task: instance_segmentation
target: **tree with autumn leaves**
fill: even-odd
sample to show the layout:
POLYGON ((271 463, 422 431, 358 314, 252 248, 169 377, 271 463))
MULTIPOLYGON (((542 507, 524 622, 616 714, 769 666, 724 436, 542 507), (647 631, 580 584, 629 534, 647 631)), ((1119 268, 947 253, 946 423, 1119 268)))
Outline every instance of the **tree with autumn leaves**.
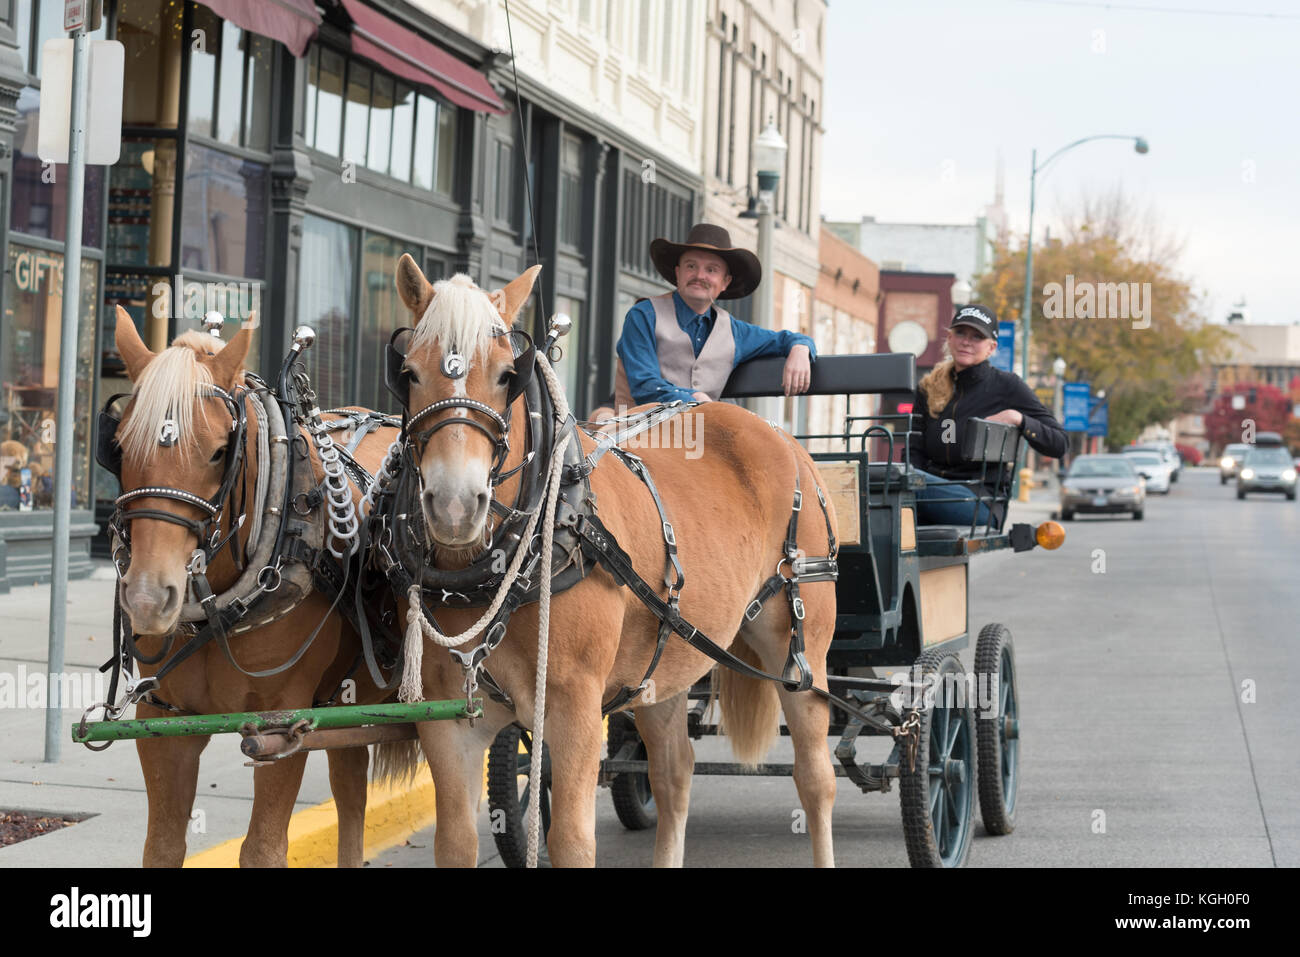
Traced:
MULTIPOLYGON (((1229 334, 1224 328, 1207 325, 1197 310, 1197 295, 1190 282, 1175 271, 1181 248, 1162 234, 1149 217, 1137 216, 1122 193, 1117 191, 1105 197, 1083 201, 1077 212, 1066 217, 1062 234, 1035 244, 1030 369, 1046 373, 1057 356, 1066 360, 1068 380, 1089 382, 1094 394, 1104 389, 1109 406, 1109 445, 1118 447, 1130 442, 1147 426, 1199 408, 1205 393, 1194 385, 1200 370, 1225 357, 1229 334), (1073 288, 1097 288, 1107 284, 1151 283, 1149 327, 1134 329, 1135 319, 1090 317, 1087 309, 1048 310, 1052 318, 1044 315, 1044 300, 1068 284, 1073 288)), ((976 282, 977 297, 1003 320, 1019 319, 1024 299, 1024 248, 995 242, 991 268, 976 282)))
MULTIPOLYGON (((1258 432, 1287 433, 1294 420, 1291 415, 1293 402, 1290 396, 1277 387, 1260 383, 1243 382, 1235 385, 1217 397, 1210 412, 1204 416, 1205 434, 1213 449, 1219 450, 1231 443, 1253 443, 1258 432), (1234 398, 1240 396, 1240 408, 1234 408, 1234 398)), ((1295 444, 1295 437, 1289 436, 1290 444, 1295 444)), ((1300 384, 1299 380, 1292 385, 1300 384)))

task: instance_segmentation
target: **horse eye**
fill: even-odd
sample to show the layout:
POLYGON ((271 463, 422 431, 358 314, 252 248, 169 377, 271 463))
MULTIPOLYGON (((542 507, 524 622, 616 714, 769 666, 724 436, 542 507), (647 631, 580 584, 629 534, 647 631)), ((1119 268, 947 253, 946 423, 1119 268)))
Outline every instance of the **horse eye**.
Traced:
POLYGON ((404 366, 402 372, 407 376, 409 384, 414 385, 419 384, 419 379, 415 371, 410 366, 404 366))
POLYGON ((220 464, 225 457, 226 453, 226 449, 223 447, 216 450, 210 460, 210 464, 215 465, 220 464))
POLYGON ((505 369, 501 374, 498 381, 498 385, 502 387, 508 386, 516 374, 513 369, 505 369))

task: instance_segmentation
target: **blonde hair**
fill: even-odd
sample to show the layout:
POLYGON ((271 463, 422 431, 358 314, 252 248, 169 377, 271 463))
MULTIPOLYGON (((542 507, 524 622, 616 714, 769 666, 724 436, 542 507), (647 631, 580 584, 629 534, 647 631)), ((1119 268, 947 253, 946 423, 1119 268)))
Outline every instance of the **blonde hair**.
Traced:
POLYGON ((462 273, 434 284, 432 303, 417 324, 411 339, 410 350, 436 345, 443 354, 455 350, 470 360, 475 356, 484 358, 494 336, 506 330, 506 326, 488 294, 476 285, 468 275, 462 273))
POLYGON ((199 360, 200 353, 221 351, 225 344, 201 332, 191 331, 178 336, 170 348, 164 350, 149 362, 133 389, 134 398, 131 413, 118 433, 118 441, 125 455, 144 464, 152 460, 158 449, 157 437, 162 422, 169 418, 176 423, 181 441, 192 444, 196 438, 193 430, 196 399, 208 393, 213 384, 211 370, 199 360))
MULTIPOLYGON (((954 394, 957 372, 954 359, 946 355, 945 358, 920 380, 919 389, 924 395, 930 417, 937 419, 954 394)), ((947 349, 945 344, 945 354, 947 349)))

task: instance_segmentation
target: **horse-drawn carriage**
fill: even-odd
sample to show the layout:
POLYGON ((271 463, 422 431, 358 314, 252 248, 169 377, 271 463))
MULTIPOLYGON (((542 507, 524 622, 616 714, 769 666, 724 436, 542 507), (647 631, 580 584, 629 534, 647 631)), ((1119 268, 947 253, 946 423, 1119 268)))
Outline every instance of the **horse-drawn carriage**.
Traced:
MULTIPOLYGON (((828 656, 828 684, 860 709, 856 714, 832 705, 835 769, 865 792, 887 792, 898 781, 907 850, 913 866, 959 867, 966 859, 974 826, 976 795, 986 831, 999 836, 1013 831, 1019 778, 1019 709, 1012 635, 1002 623, 985 624, 975 640, 974 672, 965 672, 957 653, 970 646, 969 565, 971 555, 1005 549, 1057 548, 1065 538, 1058 525, 1000 527, 1011 492, 1011 469, 1017 461, 1019 434, 1012 426, 974 419, 964 433, 963 459, 983 464, 978 480, 951 483, 976 488, 993 513, 993 525, 917 525, 916 491, 926 482, 910 468, 908 446, 912 415, 902 413, 847 416, 840 434, 798 434, 799 442, 839 447, 812 453, 838 518, 837 623, 828 656), (856 752, 860 736, 892 736, 895 742, 889 757, 881 763, 860 763, 856 752), (877 669, 894 670, 889 678, 877 676, 877 669)), ((623 826, 635 831, 655 825, 655 804, 647 773, 646 752, 630 713, 609 716, 607 758, 602 762, 600 783, 610 789, 614 808, 623 826)), ((810 394, 903 396, 916 389, 915 360, 910 353, 820 357, 815 367, 810 394)), ((523 864, 519 802, 530 746, 527 732, 515 725, 502 731, 489 754, 489 797, 494 815, 506 825, 493 830, 498 850, 509 865, 523 864)), ((723 395, 728 399, 781 396, 782 360, 762 358, 736 368, 723 395)), ((708 677, 690 690, 689 729, 695 739, 720 733, 708 677)), ((791 775, 792 764, 695 762, 695 775, 791 775)))
MULTIPOLYGON (((274 388, 241 368, 249 337, 242 331, 226 350, 184 337, 161 358, 148 351, 121 313, 117 340, 137 388, 129 413, 101 418, 100 460, 124 477, 116 523, 126 624, 111 663, 128 677, 126 700, 73 730, 78 742, 139 738, 152 814, 145 862, 176 863, 205 736, 238 729, 258 767, 247 863, 283 860, 284 827, 308 749, 328 748, 340 817, 340 860, 359 864, 367 744, 379 744, 383 766, 398 776, 414 767, 416 736, 438 787, 438 862, 474 863, 481 754, 490 747, 490 800, 507 825, 494 831, 506 859, 520 863, 552 822, 550 852, 557 863, 594 863, 593 780, 609 784, 625 825, 652 824, 650 779, 659 781, 657 863, 681 863, 689 772, 682 781, 681 742, 718 726, 700 679, 718 661, 717 689, 728 709, 728 731, 743 764, 696 765, 696 773, 790 773, 808 813, 816 863, 831 863, 830 814, 837 772, 868 792, 899 784, 912 863, 957 866, 967 855, 976 790, 990 831, 1009 832, 1016 807, 1018 713, 1010 635, 999 625, 980 632, 972 685, 954 653, 968 644, 967 562, 975 552, 1059 545, 1059 529, 918 527, 906 414, 849 418, 830 450, 810 453, 780 430, 726 403, 646 410, 605 431, 579 430, 546 359, 562 327, 537 346, 512 325, 535 280, 536 267, 491 296, 461 276, 433 287, 406 256, 395 280, 417 328, 390 344, 386 379, 404 409, 400 422, 361 409, 321 413, 296 361, 311 336, 298 337, 274 388), (629 453, 627 439, 689 412, 709 425, 708 454, 698 463, 669 448, 629 453), (760 692, 774 731, 778 696, 797 755, 792 766, 758 765, 767 734, 756 722, 760 692), (556 724, 554 760, 528 753, 534 826, 526 833, 518 789, 521 755, 544 722, 556 724), (881 764, 858 763, 855 741, 866 733, 893 737, 894 753, 881 764), (339 690, 352 680, 358 707, 344 714, 339 690), (608 758, 601 763, 601 712, 609 714, 608 758), (902 681, 876 676, 880 667, 912 668, 902 681), (136 721, 118 721, 127 702, 146 708, 136 721), (246 699, 264 703, 258 712, 221 705, 246 699), (826 732, 839 737, 831 770, 826 732), (331 640, 311 644, 327 621, 331 640)), ((822 356, 811 381, 813 394, 906 394, 916 387, 913 356, 822 356)), ((966 458, 984 462, 993 504, 1005 507, 1017 435, 1008 427, 978 421, 965 431, 966 458)), ((762 359, 735 371, 726 396, 779 395, 780 362, 762 359)))

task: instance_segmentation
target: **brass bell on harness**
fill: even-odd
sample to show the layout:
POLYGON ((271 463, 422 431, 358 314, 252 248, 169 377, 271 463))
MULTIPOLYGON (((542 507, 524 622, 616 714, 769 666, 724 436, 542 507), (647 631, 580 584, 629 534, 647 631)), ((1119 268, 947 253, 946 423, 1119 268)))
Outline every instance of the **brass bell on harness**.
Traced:
POLYGON ((221 330, 225 322, 224 318, 219 311, 214 310, 206 313, 203 318, 202 323, 203 328, 214 338, 221 338, 221 330))

